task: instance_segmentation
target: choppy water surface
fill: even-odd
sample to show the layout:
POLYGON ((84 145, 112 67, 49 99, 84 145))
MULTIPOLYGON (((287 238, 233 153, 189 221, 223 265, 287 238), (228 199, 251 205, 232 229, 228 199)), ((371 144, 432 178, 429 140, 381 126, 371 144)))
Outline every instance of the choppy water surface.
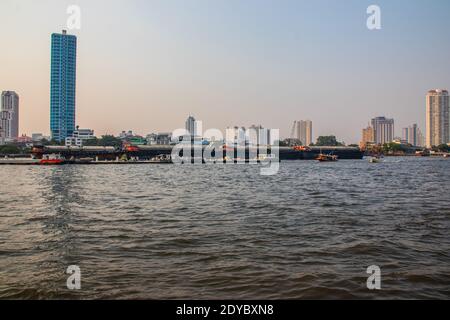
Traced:
POLYGON ((220 166, 166 166, 152 165, 32 167, 0 167, 0 298, 154 299, 169 298, 216 299, 407 298, 450 298, 450 159, 390 158, 379 164, 370 164, 366 161, 344 161, 321 164, 314 162, 283 162, 279 175, 268 177, 259 175, 259 167, 244 165, 220 166), (80 266, 82 274, 82 290, 75 292, 66 289, 66 267, 74 264, 80 266), (369 291, 366 286, 366 267, 377 264, 382 270, 382 291, 369 291))

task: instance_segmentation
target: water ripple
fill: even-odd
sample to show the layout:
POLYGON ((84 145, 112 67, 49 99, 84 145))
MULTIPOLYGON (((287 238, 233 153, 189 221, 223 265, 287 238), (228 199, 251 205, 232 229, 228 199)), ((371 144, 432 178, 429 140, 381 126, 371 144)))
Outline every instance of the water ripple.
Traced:
POLYGON ((85 166, 39 167, 0 167, 1 190, 0 196, 0 298, 39 299, 283 299, 450 299, 450 210, 448 205, 450 184, 450 161, 442 159, 410 158, 389 158, 377 166, 363 161, 341 161, 337 163, 321 165, 314 162, 283 162, 279 174, 272 177, 260 177, 258 166, 85 166), (75 292, 67 290, 65 269, 72 264, 79 265, 82 271, 82 291, 75 292), (376 264, 382 268, 382 291, 374 292, 366 289, 366 267, 376 264))

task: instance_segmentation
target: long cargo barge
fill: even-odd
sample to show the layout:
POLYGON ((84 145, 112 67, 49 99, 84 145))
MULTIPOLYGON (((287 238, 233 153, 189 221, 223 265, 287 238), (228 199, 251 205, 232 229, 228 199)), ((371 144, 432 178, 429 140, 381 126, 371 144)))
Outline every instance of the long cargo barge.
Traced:
MULTIPOLYGON (((174 147, 169 145, 159 146, 138 146, 122 148, 106 147, 76 147, 54 146, 37 146, 33 148, 31 155, 27 156, 0 157, 0 165, 49 165, 72 164, 134 164, 157 163, 154 159, 160 157, 169 157, 172 153, 174 147)), ((359 148, 345 147, 312 147, 306 148, 278 147, 278 159, 282 161, 309 160, 315 160, 320 154, 324 154, 336 156, 341 160, 352 159, 358 160, 363 158, 364 154, 359 148)), ((215 159, 225 159, 225 161, 248 161, 261 158, 261 155, 256 148, 224 147, 210 150, 207 146, 200 146, 196 145, 192 148, 191 160, 198 154, 202 155, 205 162, 209 162, 208 158, 208 154, 215 159), (216 157, 216 152, 221 153, 216 157)), ((270 148, 264 153, 271 154, 270 148)), ((183 156, 183 151, 181 151, 179 156, 183 156)))
MULTIPOLYGON (((96 162, 121 162, 122 159, 129 160, 150 161, 156 157, 164 155, 171 155, 174 147, 169 145, 154 145, 152 146, 136 146, 123 148, 105 147, 76 147, 54 146, 48 146, 34 147, 32 153, 34 158, 40 159, 48 155, 57 154, 68 161, 75 161, 88 158, 95 159, 96 162)), ((341 160, 358 160, 363 158, 364 154, 359 148, 349 147, 310 147, 306 148, 278 147, 278 157, 280 161, 299 160, 314 160, 321 154, 335 155, 341 160)), ((208 159, 208 153, 211 157, 218 158, 244 158, 247 160, 255 158, 259 158, 260 154, 256 148, 240 147, 226 147, 210 149, 206 146, 193 145, 191 158, 199 154, 208 159), (216 152, 221 153, 216 157, 216 152)), ((272 153, 270 149, 267 149, 268 154, 272 153)), ((181 151, 179 156, 183 156, 183 151, 181 151)))

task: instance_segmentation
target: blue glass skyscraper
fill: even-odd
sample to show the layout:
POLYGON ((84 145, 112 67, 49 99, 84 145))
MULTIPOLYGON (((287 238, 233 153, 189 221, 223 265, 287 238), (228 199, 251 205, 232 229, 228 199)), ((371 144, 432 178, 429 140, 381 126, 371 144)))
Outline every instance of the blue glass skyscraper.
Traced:
POLYGON ((76 92, 76 64, 77 42, 77 36, 69 35, 64 31, 60 34, 52 34, 51 43, 51 86, 50 109, 50 123, 52 139, 59 141, 64 141, 66 137, 71 137, 75 128, 75 114, 76 92))

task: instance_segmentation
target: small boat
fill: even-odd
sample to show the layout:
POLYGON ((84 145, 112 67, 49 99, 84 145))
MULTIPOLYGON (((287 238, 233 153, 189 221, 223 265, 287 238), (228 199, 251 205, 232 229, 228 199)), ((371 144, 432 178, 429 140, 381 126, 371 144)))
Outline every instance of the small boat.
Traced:
POLYGON ((60 165, 65 164, 65 159, 63 158, 59 155, 51 154, 53 155, 46 155, 39 161, 39 165, 60 165))
POLYGON ((318 160, 320 162, 333 162, 338 161, 338 156, 336 155, 326 154, 322 154, 322 153, 315 159, 318 160))
POLYGON ((163 155, 159 155, 150 159, 149 163, 156 164, 173 164, 172 159, 170 154, 161 154, 163 155))
POLYGON ((381 163, 382 161, 382 155, 380 154, 375 154, 377 155, 372 155, 369 159, 369 163, 381 163))

